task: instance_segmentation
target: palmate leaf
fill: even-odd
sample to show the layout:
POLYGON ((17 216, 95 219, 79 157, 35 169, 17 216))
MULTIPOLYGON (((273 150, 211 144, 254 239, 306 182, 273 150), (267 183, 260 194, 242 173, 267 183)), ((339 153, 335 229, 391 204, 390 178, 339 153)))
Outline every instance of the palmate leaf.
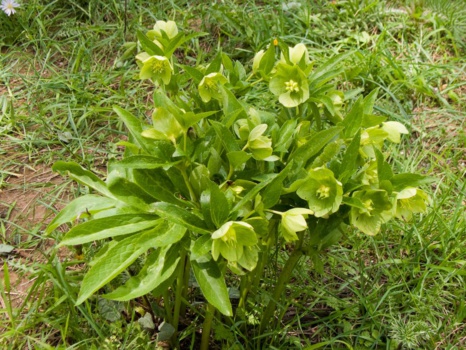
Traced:
POLYGON ((140 234, 132 235, 109 247, 107 251, 98 260, 85 275, 81 285, 76 305, 80 304, 126 269, 130 265, 142 254, 146 252, 148 249, 160 246, 167 238, 166 234, 181 239, 186 231, 177 225, 168 224, 161 219, 156 227, 140 234))
POLYGON ((46 230, 45 229, 45 234, 49 234, 58 227, 63 224, 71 222, 75 220, 81 216, 81 215, 85 216, 92 215, 100 211, 115 207, 118 202, 113 199, 90 194, 77 198, 68 204, 53 220, 48 226, 46 230))
POLYGON ((73 179, 81 184, 93 189, 107 197, 111 198, 115 198, 108 189, 105 183, 100 179, 93 173, 85 169, 75 162, 70 162, 58 161, 52 166, 52 170, 62 173, 65 173, 73 179))
POLYGON ((138 185, 151 196, 157 200, 173 204, 184 207, 191 205, 189 201, 184 201, 175 195, 177 191, 172 183, 164 171, 160 169, 135 169, 133 172, 134 182, 138 185))
POLYGON ((204 257, 197 260, 191 261, 192 268, 196 279, 206 300, 217 309, 225 316, 233 316, 232 308, 224 277, 222 274, 220 269, 215 261, 211 258, 204 257))
POLYGON ((142 122, 134 115, 118 106, 113 106, 113 109, 124 123, 131 135, 134 143, 140 147, 149 154, 150 148, 148 142, 141 134, 143 130, 142 122))
POLYGON ((168 203, 160 202, 151 204, 151 208, 154 213, 167 220, 185 227, 197 233, 206 234, 211 232, 208 230, 205 223, 202 219, 191 212, 175 205, 168 203))
POLYGON ((82 244, 106 238, 129 234, 152 228, 158 225, 162 222, 158 216, 147 214, 125 214, 121 215, 106 217, 85 222, 73 228, 68 232, 58 246, 82 244))
POLYGON ((175 273, 179 264, 180 259, 179 246, 176 245, 172 246, 167 246, 153 251, 147 258, 144 266, 137 276, 132 277, 122 286, 110 293, 103 296, 106 298, 121 301, 127 301, 141 296, 151 292, 154 296, 158 296, 162 294, 166 288, 164 288, 172 282, 176 275, 175 273))

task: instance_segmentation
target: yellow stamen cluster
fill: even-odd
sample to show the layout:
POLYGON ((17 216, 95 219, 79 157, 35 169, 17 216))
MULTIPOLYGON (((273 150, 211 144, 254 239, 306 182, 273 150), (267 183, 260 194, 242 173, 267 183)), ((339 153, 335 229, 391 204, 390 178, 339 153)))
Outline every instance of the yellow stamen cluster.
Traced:
POLYGON ((152 70, 154 74, 161 74, 165 69, 163 62, 159 61, 155 61, 152 65, 152 70))
POLYGON ((293 92, 299 92, 299 87, 298 83, 293 80, 289 80, 288 82, 285 82, 285 87, 286 91, 293 92))
POLYGON ((316 192, 316 196, 320 199, 324 199, 329 197, 330 195, 330 188, 327 186, 323 185, 322 184, 316 192))

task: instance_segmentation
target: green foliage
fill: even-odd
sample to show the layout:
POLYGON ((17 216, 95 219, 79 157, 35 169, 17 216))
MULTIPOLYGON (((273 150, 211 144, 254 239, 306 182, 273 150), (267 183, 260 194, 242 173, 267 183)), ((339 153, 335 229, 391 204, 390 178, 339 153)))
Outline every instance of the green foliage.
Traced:
MULTIPOLYGON (((408 132, 401 123, 380 121, 371 115, 376 92, 352 102, 342 100, 333 80, 340 77, 342 63, 351 56, 351 52, 336 56, 314 68, 309 58, 306 46, 299 44, 290 48, 281 42, 256 56, 254 72, 247 78, 245 67, 220 53, 208 64, 189 68, 179 63, 173 52, 195 34, 186 35, 179 33, 174 22, 158 21, 152 31, 138 36, 143 51, 136 56, 141 68, 140 79, 150 79, 155 86, 154 109, 150 125, 116 105, 115 111, 127 127, 130 136, 122 159, 110 163, 105 181, 74 163, 56 162, 54 170, 63 172, 107 198, 86 195, 92 204, 86 211, 86 221, 72 228, 62 239, 60 245, 75 245, 112 239, 112 244, 103 246, 94 259, 82 282, 76 305, 85 302, 102 287, 111 288, 105 297, 116 300, 128 300, 150 294, 164 297, 165 319, 176 329, 187 290, 191 268, 207 304, 202 344, 207 347, 211 322, 215 309, 225 316, 235 315, 227 288, 233 273, 242 279, 237 317, 248 314, 248 296, 261 295, 258 285, 272 253, 289 243, 294 250, 275 284, 273 295, 261 317, 260 333, 265 331, 295 267, 303 255, 314 255, 329 242, 326 236, 315 236, 316 232, 341 231, 345 225, 353 225, 370 236, 379 233, 382 224, 396 217, 410 219, 412 212, 424 212, 428 196, 417 187, 423 176, 405 174, 402 181, 390 182, 395 177, 384 153, 385 142, 400 143, 400 133, 408 132), (113 291, 110 282, 140 258, 145 261, 139 272, 113 291), (248 103, 248 96, 267 81, 270 90, 261 97, 271 103, 267 109, 248 103), (168 289, 174 289, 174 298, 168 298, 168 289), (373 177, 366 181, 369 168, 373 177)), ((84 200, 78 199, 69 204, 50 225, 49 231, 66 221, 72 221, 82 213, 84 200)))

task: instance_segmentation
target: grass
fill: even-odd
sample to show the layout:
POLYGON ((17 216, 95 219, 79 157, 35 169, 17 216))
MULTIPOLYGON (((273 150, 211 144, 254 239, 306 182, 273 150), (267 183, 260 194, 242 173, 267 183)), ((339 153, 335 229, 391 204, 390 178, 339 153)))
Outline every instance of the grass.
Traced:
MULTIPOLYGON (((157 5, 141 0, 124 2, 91 0, 53 1, 45 5, 37 0, 24 1, 17 14, 9 18, 2 14, 0 32, 12 33, 4 39, 0 64, 0 243, 15 246, 15 253, 2 256, 0 320, 0 345, 9 349, 49 348, 70 349, 154 348, 155 331, 145 330, 141 317, 147 301, 141 300, 121 304, 98 302, 95 308, 88 303, 74 308, 84 259, 80 253, 54 249, 54 237, 43 237, 44 225, 70 200, 88 190, 52 174, 50 168, 55 160, 73 160, 97 172, 103 172, 107 160, 118 156, 120 149, 117 143, 126 137, 124 129, 110 109, 115 103, 143 117, 150 91, 147 85, 136 78, 134 59, 120 60, 125 42, 134 40, 135 29, 149 28, 156 19, 175 19, 181 27, 204 31, 211 35, 192 41, 191 51, 183 54, 201 63, 220 47, 233 58, 247 62, 274 37, 279 36, 291 44, 302 42, 309 46, 311 59, 316 61, 342 51, 356 50, 355 61, 359 69, 345 72, 349 84, 344 90, 380 88, 377 111, 407 124, 412 134, 391 150, 397 172, 415 171, 437 178, 429 189, 432 200, 428 213, 417 217, 413 223, 398 222, 390 225, 377 238, 349 232, 322 256, 320 265, 304 260, 293 278, 286 301, 279 309, 280 324, 263 337, 254 332, 254 311, 249 325, 233 324, 217 319, 216 348, 257 348, 260 341, 263 348, 444 349, 465 348, 466 290, 465 285, 466 193, 465 76, 465 2, 441 1, 378 1, 325 1, 307 2, 292 10, 284 9, 280 1, 222 1, 208 7, 197 1, 159 1, 157 5)), ((187 322, 180 336, 183 349, 197 348, 201 321, 194 293, 191 308, 192 323, 187 322)), ((278 266, 285 252, 279 252, 276 262, 278 266)))

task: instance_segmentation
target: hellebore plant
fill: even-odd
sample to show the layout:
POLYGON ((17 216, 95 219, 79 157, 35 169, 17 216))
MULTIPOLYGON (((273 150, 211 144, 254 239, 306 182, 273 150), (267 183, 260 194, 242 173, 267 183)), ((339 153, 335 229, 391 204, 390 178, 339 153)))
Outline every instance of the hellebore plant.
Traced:
POLYGON ((179 33, 175 23, 159 21, 147 35, 138 31, 140 78, 154 83, 152 123, 115 105, 114 111, 128 129, 130 139, 119 144, 126 147, 121 159, 109 162, 105 181, 75 163, 57 162, 52 169, 65 173, 90 189, 90 193, 74 200, 60 212, 46 230, 49 234, 62 224, 78 221, 60 240, 60 245, 94 245, 99 248, 82 282, 75 304, 94 302, 96 293, 103 293, 104 298, 123 301, 141 297, 161 298, 164 311, 163 317, 176 331, 193 292, 199 291, 206 301, 201 349, 208 349, 212 321, 215 313, 247 322, 251 297, 264 292, 260 286, 270 258, 278 252, 289 255, 261 313, 259 331, 263 332, 277 320, 276 308, 299 260, 307 254, 314 262, 318 254, 337 241, 349 224, 367 235, 378 235, 385 223, 394 218, 411 219, 413 214, 426 211, 427 194, 418 187, 428 180, 417 174, 394 174, 384 152, 385 142, 400 142, 400 135, 408 132, 403 125, 372 113, 378 91, 350 100, 334 87, 342 78, 341 64, 350 65, 352 52, 340 54, 314 68, 304 44, 289 47, 277 39, 254 57, 252 74, 247 78, 243 65, 220 51, 209 64, 195 67, 182 65, 172 53, 196 35, 179 33), (239 288, 240 299, 235 309, 232 305, 228 288, 239 288), (250 94, 261 88, 261 101, 251 106, 250 94), (198 284, 190 283, 192 275, 198 284), (270 92, 262 92, 268 85, 270 92))

